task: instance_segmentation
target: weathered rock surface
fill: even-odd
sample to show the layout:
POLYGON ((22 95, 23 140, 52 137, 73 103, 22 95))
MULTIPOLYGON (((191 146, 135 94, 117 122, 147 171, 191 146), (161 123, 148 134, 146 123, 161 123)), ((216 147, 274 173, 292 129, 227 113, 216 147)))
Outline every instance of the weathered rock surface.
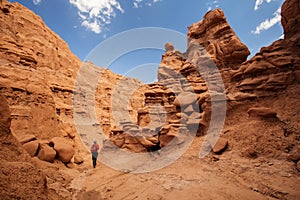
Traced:
POLYGON ((224 138, 220 137, 216 143, 213 147, 213 152, 216 154, 220 154, 227 148, 228 144, 228 140, 224 138))
MULTIPOLYGON (((239 40, 227 22, 223 12, 219 8, 206 14, 203 20, 189 27, 188 38, 188 46, 187 53, 183 53, 174 50, 174 46, 169 43, 165 44, 166 53, 162 56, 162 60, 158 70, 158 83, 149 84, 150 88, 145 93, 145 103, 138 113, 138 120, 137 124, 143 127, 147 127, 150 123, 153 127, 152 130, 153 134, 159 134, 159 143, 160 147, 164 147, 175 139, 180 140, 177 144, 183 141, 184 136, 186 131, 195 132, 199 135, 204 135, 208 126, 212 108, 211 104, 213 99, 214 103, 214 109, 219 111, 218 106, 225 106, 217 102, 223 102, 227 99, 224 94, 224 86, 222 86, 222 77, 218 76, 217 72, 210 69, 210 65, 215 63, 218 68, 226 72, 225 78, 231 68, 235 69, 244 61, 250 53, 246 46, 239 40), (199 66, 208 69, 204 77, 200 76, 202 71, 198 69, 199 66), (159 133, 154 129, 168 124, 168 129, 161 129, 159 133), (205 80, 210 80, 210 84, 209 88, 205 80), (211 98, 208 89, 215 97, 211 98), (209 55, 205 54, 206 50, 209 55), (166 121, 166 123, 160 123, 166 121)), ((127 134, 120 133, 112 136, 114 142, 117 146, 122 148, 127 134)), ((142 144, 146 150, 151 144, 151 143, 143 142, 142 144)), ((135 134, 143 134, 143 130, 135 130, 135 134)), ((123 126, 124 132, 134 131, 123 126)), ((140 149, 140 142, 135 142, 136 146, 140 149)), ((152 144, 154 147, 157 143, 152 144)))
POLYGON ((207 12, 201 21, 194 24, 189 27, 188 34, 188 47, 187 52, 189 56, 195 48, 200 47, 205 48, 210 57, 219 68, 229 68, 227 67, 235 68, 243 62, 246 61, 248 55, 250 55, 250 52, 246 46, 241 42, 228 23, 221 8, 207 12))
POLYGON ((282 16, 281 21, 284 31, 284 38, 285 40, 289 40, 293 42, 299 43, 300 39, 300 28, 299 23, 300 13, 300 8, 299 1, 295 0, 288 0, 290 1, 285 1, 281 9, 282 16))
MULTIPOLYGON (((88 62, 83 65, 88 70, 84 70, 83 78, 89 80, 97 74, 99 75, 98 84, 96 88, 96 92, 92 91, 89 83, 83 83, 77 92, 76 99, 76 105, 74 106, 75 118, 80 119, 76 127, 86 147, 89 148, 94 138, 91 135, 92 132, 98 134, 103 134, 103 136, 109 137, 110 133, 117 133, 112 135, 118 135, 115 127, 119 127, 122 122, 130 121, 136 125, 138 118, 138 108, 142 107, 145 98, 143 94, 145 90, 147 90, 148 86, 143 84, 138 80, 125 77, 114 73, 110 70, 95 66, 93 63, 88 62), (97 118, 93 117, 93 112, 89 112, 92 105, 95 105, 95 109, 97 118), (89 97, 91 96, 89 92, 95 93, 95 99, 89 97), (86 122, 94 124, 91 126, 86 126, 86 122), (81 92, 86 91, 88 92, 81 92)), ((117 146, 125 144, 116 139, 110 138, 116 142, 117 146)), ((94 107, 92 107, 92 111, 94 111, 94 107)))
POLYGON ((38 139, 50 139, 56 136, 66 136, 75 131, 72 120, 72 110, 71 112, 73 86, 76 73, 81 64, 80 60, 70 51, 68 45, 56 34, 47 27, 40 17, 18 3, 10 3, 4 0, 0 5, 0 33, 1 37, 0 46, 0 81, 1 91, 9 102, 12 116, 12 122, 11 129, 13 134, 18 137, 23 135, 30 134, 36 135, 38 139))
POLYGON ((26 134, 22 135, 18 137, 17 138, 21 144, 24 144, 34 140, 36 140, 36 136, 32 134, 26 134))
POLYGON ((7 101, 1 93, 0 98, 1 102, 0 113, 0 126, 1 136, 5 136, 5 132, 6 134, 10 133, 10 124, 11 126, 10 112, 9 107, 7 101))
POLYGON ((295 148, 290 152, 289 151, 288 160, 292 161, 296 163, 300 160, 300 150, 299 152, 300 149, 297 149, 297 147, 295 148))
POLYGON ((64 138, 56 137, 54 138, 52 138, 49 144, 49 145, 54 147, 52 148, 57 152, 58 156, 58 157, 62 162, 67 163, 71 160, 75 152, 74 149, 72 142, 64 138))
MULTIPOLYGON (((245 96, 243 97, 249 99, 254 96, 257 97, 272 96, 279 92, 284 90, 289 86, 298 82, 299 84, 300 64, 300 52, 299 43, 300 39, 299 26, 300 11, 299 6, 299 1, 290 0, 283 3, 281 13, 282 17, 281 21, 284 29, 284 39, 278 40, 269 46, 261 48, 260 52, 244 63, 236 70, 232 70, 231 80, 237 83, 232 85, 234 90, 230 93, 235 93, 239 92, 245 96)), ((241 95, 235 99, 238 100, 242 100, 241 95)))
POLYGON ((0 195, 2 199, 48 199, 48 192, 46 188, 46 178, 44 173, 30 163, 28 162, 30 158, 29 157, 18 142, 12 135, 10 129, 10 114, 9 105, 5 97, 1 93, 0 98, 0 161, 0 195))
MULTIPOLYGON (((176 146, 182 144, 189 135, 186 123, 188 119, 188 115, 183 111, 185 107, 189 109, 189 103, 195 103, 198 107, 197 96, 192 94, 191 92, 187 92, 175 99, 175 94, 170 90, 166 88, 161 84, 158 83, 148 84, 148 90, 145 91, 144 106, 138 110, 137 123, 129 122, 123 122, 120 124, 120 128, 116 128, 112 129, 112 133, 110 135, 110 139, 117 147, 129 150, 133 152, 138 152, 155 151, 166 146, 173 141, 172 145, 176 146), (192 100, 188 97, 194 96, 192 100)), ((194 108, 190 108, 193 110, 187 114, 193 113, 194 108)))
POLYGON ((37 157, 41 160, 49 162, 53 162, 56 156, 56 151, 51 147, 47 144, 41 144, 40 147, 40 149, 37 157))
POLYGON ((175 106, 184 107, 189 106, 187 105, 191 105, 198 100, 197 99, 197 98, 195 94, 190 92, 183 92, 181 93, 175 98, 174 103, 175 106))
POLYGON ((82 156, 77 155, 75 156, 74 157, 74 163, 76 164, 80 164, 84 162, 84 160, 82 156))
POLYGON ((273 118, 277 116, 277 115, 276 111, 273 110, 269 108, 263 107, 254 107, 256 108, 252 108, 248 109, 247 114, 248 112, 249 116, 259 116, 269 118, 273 118))
POLYGON ((0 177, 1 181, 1 187, 0 195, 3 200, 7 199, 48 199, 48 193, 46 187, 46 178, 43 172, 39 170, 31 164, 27 162, 20 162, 16 161, 14 162, 5 162, 1 164, 1 173, 0 177))
POLYGON ((174 45, 170 43, 166 43, 165 46, 165 48, 166 52, 170 51, 174 51, 174 45))
POLYGON ((238 70, 234 71, 233 72, 232 80, 236 82, 237 91, 249 96, 254 95, 257 97, 261 97, 276 94, 276 92, 281 91, 285 89, 290 85, 297 81, 300 68, 300 56, 299 47, 288 40, 279 40, 275 42, 270 46, 262 48, 261 51, 248 61, 241 65, 238 70))
MULTIPOLYGON (((55 137, 66 137, 72 139, 75 144, 75 149, 83 149, 83 146, 76 132, 73 119, 72 100, 75 79, 77 78, 77 73, 82 63, 70 50, 67 44, 56 34, 45 25, 41 18, 28 9, 17 3, 10 3, 4 0, 0 5, 0 34, 1 38, 0 45, 0 90, 9 102, 12 118, 12 123, 11 128, 12 132, 22 143, 26 143, 35 138, 39 140, 50 140, 55 137), (32 134, 32 138, 28 137, 32 134)), ((86 63, 82 67, 87 67, 92 73, 96 73, 100 76, 96 93, 95 101, 96 113, 99 120, 94 122, 95 127, 100 126, 104 133, 108 135, 112 126, 116 123, 112 114, 111 95, 115 95, 116 90, 123 90, 125 95, 133 85, 141 85, 140 81, 122 77, 122 76, 113 73, 107 69, 97 67, 90 63, 86 63)), ((130 116, 135 122, 137 118, 137 109, 141 106, 144 97, 140 91, 145 89, 142 87, 132 95, 130 103, 130 116)), ((84 118, 89 119, 88 113, 83 105, 80 115, 84 118)), ((92 104, 87 101, 86 95, 78 100, 83 104, 92 104)), ((90 89, 90 82, 83 86, 82 89, 90 89)), ((91 142, 93 138, 88 138, 87 145, 91 142)), ((115 109, 124 109, 128 105, 117 108, 115 109)), ((80 136, 85 138, 84 134, 80 136)), ((69 160, 69 158, 63 160, 69 160)))
POLYGON ((27 143, 23 145, 24 148, 28 153, 31 157, 33 157, 37 154, 39 147, 39 141, 37 140, 33 141, 27 143))
POLYGON ((296 165, 296 169, 300 172, 300 161, 298 161, 296 165))

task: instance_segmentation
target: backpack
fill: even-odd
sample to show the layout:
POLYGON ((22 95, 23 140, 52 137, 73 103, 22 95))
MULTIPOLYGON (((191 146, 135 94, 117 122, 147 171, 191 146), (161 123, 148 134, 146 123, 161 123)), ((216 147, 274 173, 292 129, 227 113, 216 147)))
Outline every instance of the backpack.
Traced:
POLYGON ((97 152, 99 148, 98 144, 93 144, 91 148, 91 152, 97 152))

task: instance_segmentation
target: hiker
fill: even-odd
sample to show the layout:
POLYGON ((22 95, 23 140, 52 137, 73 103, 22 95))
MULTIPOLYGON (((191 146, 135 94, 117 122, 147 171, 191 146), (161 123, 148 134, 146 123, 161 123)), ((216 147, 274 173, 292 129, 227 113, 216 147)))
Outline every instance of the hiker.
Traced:
POLYGON ((98 154, 99 148, 99 144, 98 146, 96 139, 95 141, 94 139, 93 144, 90 149, 90 150, 92 154, 93 167, 95 168, 96 167, 98 154))

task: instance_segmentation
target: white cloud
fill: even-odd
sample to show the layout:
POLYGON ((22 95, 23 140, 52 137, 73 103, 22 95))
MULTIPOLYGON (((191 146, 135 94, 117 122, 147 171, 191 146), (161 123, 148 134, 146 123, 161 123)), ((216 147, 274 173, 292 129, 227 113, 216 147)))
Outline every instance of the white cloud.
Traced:
POLYGON ((73 5, 79 10, 78 14, 82 21, 81 25, 92 31, 96 33, 101 33, 101 32, 103 28, 106 24, 110 24, 112 19, 116 17, 116 11, 119 12, 124 13, 124 11, 121 6, 119 2, 116 0, 69 0, 69 2, 73 5))
POLYGON ((134 8, 138 8, 139 6, 140 5, 136 2, 133 2, 134 6, 134 8))
POLYGON ((84 20, 81 25, 94 32, 98 34, 101 33, 101 25, 100 25, 98 20, 94 20, 93 22, 85 20, 84 20))
POLYGON ((150 7, 154 4, 163 0, 134 0, 133 5, 134 8, 138 8, 143 7, 143 5, 150 7))
POLYGON ((41 3, 41 0, 33 0, 33 4, 35 5, 39 5, 37 4, 41 3))
POLYGON ((143 0, 134 0, 133 5, 134 3, 134 8, 137 8, 142 7, 141 4, 143 0))
MULTIPOLYGON (((264 2, 264 0, 256 0, 254 10, 258 10, 261 4, 262 5, 264 2)), ((271 3, 269 2, 273 1, 275 0, 266 0, 267 3, 271 3)))
POLYGON ((258 10, 259 6, 263 3, 263 0, 256 0, 254 10, 258 10))
MULTIPOLYGON (((112 20, 116 17, 118 13, 123 13, 125 12, 120 3, 119 4, 120 0, 69 0, 70 3, 78 9, 78 15, 82 21, 81 25, 94 32, 98 34, 102 32, 105 27, 105 25, 110 24, 112 20)), ((132 0, 134 8, 139 8, 143 6, 151 6, 156 3, 161 1, 163 0, 132 0)), ((39 2, 42 0, 34 0, 34 2, 39 2)))
POLYGON ((84 15, 80 13, 82 12, 78 12, 79 17, 83 20, 86 20, 87 18, 88 17, 84 15))
POLYGON ((212 1, 213 0, 209 1, 206 3, 207 9, 207 11, 209 11, 213 9, 215 9, 220 6, 217 4, 219 4, 219 0, 214 0, 212 1))
POLYGON ((261 32, 269 29, 280 22, 281 20, 281 8, 278 8, 274 14, 273 12, 273 17, 269 19, 267 19, 259 24, 256 28, 255 31, 252 31, 253 34, 260 34, 261 32))

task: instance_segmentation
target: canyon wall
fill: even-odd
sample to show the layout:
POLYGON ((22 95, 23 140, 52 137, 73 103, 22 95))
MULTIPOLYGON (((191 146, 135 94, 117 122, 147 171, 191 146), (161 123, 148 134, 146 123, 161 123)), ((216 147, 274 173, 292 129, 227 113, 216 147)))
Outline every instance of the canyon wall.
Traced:
MULTIPOLYGON (((121 85, 124 91, 132 85, 143 85, 141 82, 118 75, 105 68, 96 66, 89 62, 83 63, 71 52, 68 46, 58 35, 48 28, 39 16, 18 3, 10 3, 6 1, 2 1, 0 5, 0 33, 1 37, 0 46, 0 90, 2 95, 7 99, 11 113, 11 129, 12 133, 25 148, 28 149, 31 156, 37 156, 43 160, 52 161, 56 157, 55 152, 52 148, 54 144, 53 138, 63 138, 65 142, 70 143, 69 147, 70 154, 68 159, 61 159, 68 163, 74 154, 85 154, 89 152, 83 147, 81 139, 85 136, 78 134, 73 117, 73 98, 74 88, 78 75, 79 69, 86 68, 99 75, 96 85, 95 96, 96 99, 95 104, 97 119, 94 124, 101 128, 101 133, 109 135, 111 129, 115 124, 112 114, 111 96, 117 85, 121 85), (42 152, 48 152, 49 156, 38 156, 42 146, 44 147, 42 152), (122 80, 122 84, 117 83, 122 80), (49 145, 52 146, 49 150, 49 145)), ((131 99, 131 103, 126 109, 130 110, 130 115, 134 122, 137 120, 137 108, 142 106, 141 103, 144 97, 141 92, 136 92, 131 99)), ((79 99, 80 104, 85 104, 87 99, 85 96, 79 99)), ((81 86, 85 89, 89 90, 90 84, 81 86)), ((83 117, 88 114, 86 110, 81 111, 83 117)), ((93 139, 91 137, 90 141, 84 141, 89 146, 93 139)), ((146 90, 141 87, 142 91, 146 90)))

